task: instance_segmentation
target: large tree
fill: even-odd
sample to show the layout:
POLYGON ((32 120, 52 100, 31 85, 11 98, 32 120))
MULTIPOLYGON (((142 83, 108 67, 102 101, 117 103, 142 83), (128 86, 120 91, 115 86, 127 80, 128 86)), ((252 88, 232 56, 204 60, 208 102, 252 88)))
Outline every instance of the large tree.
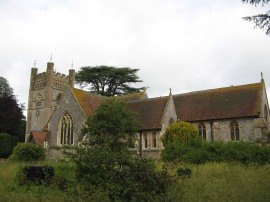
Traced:
POLYGON ((103 201, 165 201, 166 197, 166 192, 169 182, 166 172, 160 172, 156 171, 155 166, 151 160, 139 158, 133 158, 128 148, 129 144, 129 140, 134 140, 135 135, 139 128, 139 123, 137 122, 133 113, 127 109, 124 103, 114 98, 110 98, 101 104, 97 110, 95 115, 89 117, 83 130, 87 137, 82 147, 75 147, 75 152, 69 153, 76 164, 76 175, 78 184, 87 193, 93 194, 95 190, 99 190, 103 197, 103 201))
POLYGON ((0 77, 0 97, 3 97, 5 93, 7 95, 11 95, 13 94, 13 90, 10 86, 6 78, 2 77, 0 77))
MULTIPOLYGON (((244 20, 251 21, 255 24, 255 27, 257 27, 261 29, 265 30, 266 34, 269 35, 270 35, 270 10, 263 14, 260 14, 252 16, 248 16, 243 18, 244 20)), ((256 6, 261 3, 263 7, 266 3, 267 5, 270 1, 270 0, 242 0, 243 3, 249 3, 256 6)))
POLYGON ((24 106, 23 104, 19 104, 17 100, 15 95, 13 95, 13 89, 9 86, 8 82, 5 78, 1 77, 0 78, 0 133, 7 133, 13 136, 18 136, 19 140, 23 140, 24 132, 24 128, 21 127, 25 125, 25 118, 23 114, 24 106))
POLYGON ((131 93, 140 92, 146 88, 135 88, 130 85, 140 82, 142 82, 137 75, 138 69, 132 69, 128 67, 124 67, 118 68, 110 66, 96 66, 94 67, 88 66, 86 67, 81 67, 75 78, 77 83, 82 87, 86 87, 89 88, 90 92, 101 95, 106 96, 111 96, 127 94, 131 93))

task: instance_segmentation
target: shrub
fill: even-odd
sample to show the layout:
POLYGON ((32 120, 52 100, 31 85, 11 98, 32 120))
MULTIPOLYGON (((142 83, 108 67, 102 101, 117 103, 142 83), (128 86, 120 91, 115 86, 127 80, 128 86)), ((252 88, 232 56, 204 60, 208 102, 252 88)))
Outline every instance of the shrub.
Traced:
POLYGON ((187 122, 178 122, 172 124, 167 128, 163 137, 162 138, 163 145, 165 146, 173 142, 182 142, 180 143, 189 142, 200 142, 201 138, 199 136, 198 129, 191 124, 187 122))
POLYGON ((50 183, 52 178, 54 175, 54 169, 53 167, 48 165, 43 165, 45 166, 24 166, 20 168, 17 174, 15 179, 19 185, 25 185, 23 184, 32 182, 40 184, 43 183, 48 184, 50 183))
POLYGON ((265 164, 270 162, 270 148, 264 146, 260 146, 252 143, 246 142, 230 142, 226 143, 222 142, 212 142, 214 143, 207 142, 203 142, 199 144, 174 142, 168 145, 164 149, 161 154, 163 161, 181 161, 194 164, 202 164, 208 162, 238 162, 244 164, 252 164, 250 163, 259 164, 265 164))
POLYGON ((12 143, 12 138, 9 134, 5 133, 0 133, 0 158, 6 158, 11 155, 12 151, 13 144, 12 143))
POLYGON ((13 150, 13 152, 11 156, 10 155, 10 160, 20 162, 25 162, 40 161, 45 159, 45 152, 42 146, 36 144, 28 143, 19 143, 13 150))

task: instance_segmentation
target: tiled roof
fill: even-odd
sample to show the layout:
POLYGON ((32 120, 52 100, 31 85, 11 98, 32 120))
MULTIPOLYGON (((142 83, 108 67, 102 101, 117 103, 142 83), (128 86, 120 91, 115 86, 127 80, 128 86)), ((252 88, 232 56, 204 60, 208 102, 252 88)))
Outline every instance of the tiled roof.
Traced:
POLYGON ((93 94, 86 91, 74 88, 73 91, 74 94, 80 105, 87 116, 92 115, 93 115, 100 104, 103 101, 108 98, 102 96, 93 94))
POLYGON ((140 92, 138 93, 134 93, 126 95, 118 96, 116 96, 116 98, 121 100, 125 102, 133 101, 142 99, 146 99, 147 98, 147 94, 146 96, 145 92, 140 92))
POLYGON ((46 131, 31 131, 30 138, 33 137, 35 143, 43 146, 43 144, 45 140, 47 133, 46 131))
POLYGON ((181 94, 173 96, 177 115, 180 120, 187 121, 195 121, 206 120, 221 119, 243 117, 249 117, 258 115, 258 108, 260 95, 261 83, 257 83, 255 84, 251 84, 239 86, 235 86, 210 90, 181 94))
POLYGON ((131 102, 127 102, 127 108, 134 112, 136 115, 137 120, 142 124, 142 128, 140 129, 156 129, 161 128, 161 122, 166 105, 168 97, 159 97, 161 98, 156 98, 140 100, 131 102))

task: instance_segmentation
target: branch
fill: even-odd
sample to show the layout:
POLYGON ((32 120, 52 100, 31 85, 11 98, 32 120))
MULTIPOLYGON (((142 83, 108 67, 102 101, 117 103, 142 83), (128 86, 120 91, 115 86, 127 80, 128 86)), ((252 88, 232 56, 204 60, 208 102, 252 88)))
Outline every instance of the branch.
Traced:
POLYGON ((266 3, 267 5, 270 0, 242 0, 243 3, 248 3, 256 6, 258 4, 261 2, 263 7, 266 3))
POLYGON ((247 21, 251 21, 255 24, 255 28, 257 27, 265 31, 266 31, 267 36, 268 35, 270 35, 270 14, 269 16, 270 11, 265 14, 259 14, 259 15, 243 17, 243 19, 247 21))

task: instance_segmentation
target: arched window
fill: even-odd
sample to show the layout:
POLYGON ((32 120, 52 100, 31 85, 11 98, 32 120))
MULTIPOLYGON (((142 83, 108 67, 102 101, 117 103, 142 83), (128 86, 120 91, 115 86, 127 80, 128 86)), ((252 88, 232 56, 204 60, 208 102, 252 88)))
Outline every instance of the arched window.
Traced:
POLYGON ((148 136, 147 133, 148 132, 143 132, 144 144, 144 148, 148 148, 148 137, 146 136, 148 136))
POLYGON ((60 143, 61 145, 68 144, 73 144, 73 122, 71 116, 67 113, 65 113, 62 117, 60 121, 61 128, 60 139, 60 143))
POLYGON ((41 94, 38 93, 35 99, 36 103, 36 107, 41 106, 42 101, 42 97, 41 94))
POLYGON ((202 140, 206 140, 206 127, 204 123, 199 123, 198 127, 199 133, 200 137, 201 135, 202 140))
POLYGON ((157 147, 157 136, 156 131, 153 131, 152 134, 152 147, 155 148, 157 147))
POLYGON ((239 134, 239 126, 237 122, 236 121, 232 121, 230 124, 231 137, 231 141, 238 141, 240 139, 239 134))

